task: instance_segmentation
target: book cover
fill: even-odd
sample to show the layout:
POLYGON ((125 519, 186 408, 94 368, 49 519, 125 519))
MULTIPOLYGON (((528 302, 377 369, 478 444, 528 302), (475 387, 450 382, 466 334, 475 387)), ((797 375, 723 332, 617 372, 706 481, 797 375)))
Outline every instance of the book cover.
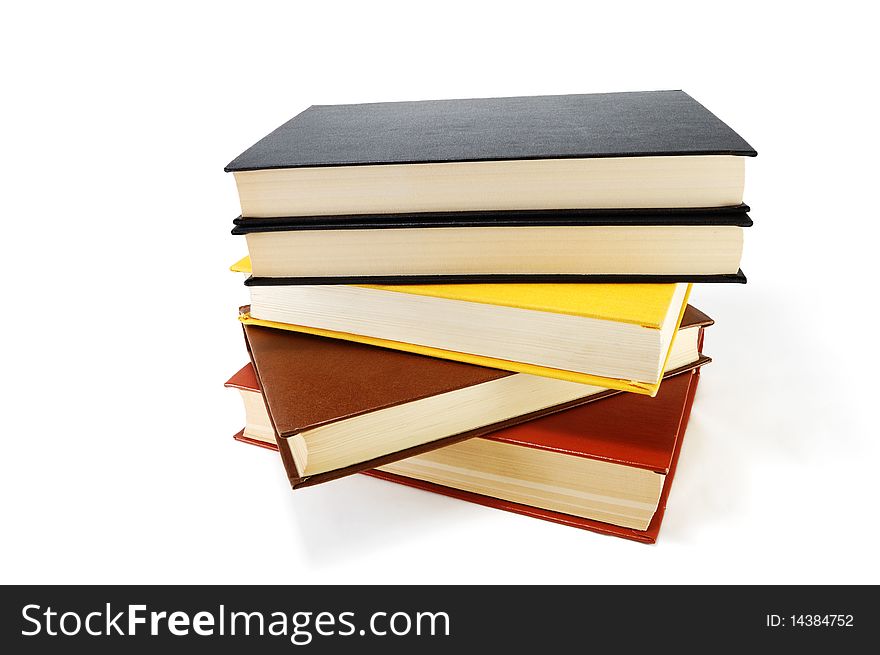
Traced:
POLYGON ((709 155, 755 156, 755 150, 731 128, 682 90, 443 100, 337 105, 318 105, 310 107, 247 149, 224 168, 229 172, 288 168, 547 159, 709 155))

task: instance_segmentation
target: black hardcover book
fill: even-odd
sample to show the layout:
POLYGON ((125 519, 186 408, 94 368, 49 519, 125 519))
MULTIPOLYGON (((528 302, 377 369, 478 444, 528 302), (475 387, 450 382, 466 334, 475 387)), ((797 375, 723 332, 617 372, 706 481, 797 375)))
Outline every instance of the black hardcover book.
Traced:
POLYGON ((311 106, 255 144, 227 165, 226 170, 235 174, 245 218, 411 214, 445 212, 492 212, 560 209, 661 209, 732 207, 741 204, 744 173, 743 157, 757 154, 752 147, 721 120, 683 91, 642 92, 311 106))
POLYGON ((252 146, 227 165, 227 172, 293 168, 397 164, 583 158, 707 155, 756 156, 755 150, 732 129, 682 90, 663 91, 421 101, 311 106, 252 146))
POLYGON ((308 283, 365 283, 535 281, 745 281, 739 269, 744 228, 752 225, 743 201, 744 158, 757 153, 733 130, 683 91, 648 92, 387 103, 311 107, 251 147, 226 167, 235 174, 243 209, 233 232, 247 237, 255 279, 308 283))

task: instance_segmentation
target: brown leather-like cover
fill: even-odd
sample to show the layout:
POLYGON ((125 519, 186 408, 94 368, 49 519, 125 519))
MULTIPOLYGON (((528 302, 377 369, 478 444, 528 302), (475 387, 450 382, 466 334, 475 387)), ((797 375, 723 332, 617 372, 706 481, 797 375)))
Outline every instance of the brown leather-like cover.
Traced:
MULTIPOLYGON (((666 478, 657 509, 647 530, 641 531, 469 492, 378 470, 361 471, 367 475, 451 497, 570 526, 647 543, 655 543, 659 532, 699 379, 699 367, 686 374, 678 375, 665 382, 657 396, 653 398, 620 392, 602 402, 571 409, 486 435, 482 438, 562 452, 575 456, 593 458, 656 471, 665 474, 666 478)), ((274 450, 272 445, 245 437, 242 430, 234 436, 236 440, 274 450)))
MULTIPOLYGON (((610 390, 400 451, 343 468, 307 477, 300 475, 284 438, 311 428, 403 403, 508 376, 510 372, 306 334, 243 324, 246 342, 256 377, 247 381, 248 372, 241 371, 226 385, 239 387, 250 382, 262 390, 272 424, 279 438, 280 453, 293 488, 320 483, 386 464, 463 440, 479 436, 620 393, 610 390)), ((712 319, 689 305, 681 323, 681 328, 712 325, 712 319)), ((705 356, 693 365, 667 372, 666 377, 673 376, 710 361, 705 356)))

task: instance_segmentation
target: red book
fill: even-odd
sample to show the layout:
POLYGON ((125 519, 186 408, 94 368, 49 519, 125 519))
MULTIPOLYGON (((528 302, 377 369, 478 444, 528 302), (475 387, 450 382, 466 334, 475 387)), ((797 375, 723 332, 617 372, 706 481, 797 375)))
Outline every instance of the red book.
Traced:
MULTIPOLYGON (((665 380, 656 398, 631 394, 620 394, 391 463, 364 474, 464 500, 580 528, 652 544, 657 539, 699 377, 699 367, 665 380)), ((226 384, 257 395, 258 382, 248 364, 226 384)), ((245 436, 244 429, 234 436, 239 441, 276 449, 270 440, 245 436)), ((258 395, 248 412, 248 426, 260 425, 258 395)))

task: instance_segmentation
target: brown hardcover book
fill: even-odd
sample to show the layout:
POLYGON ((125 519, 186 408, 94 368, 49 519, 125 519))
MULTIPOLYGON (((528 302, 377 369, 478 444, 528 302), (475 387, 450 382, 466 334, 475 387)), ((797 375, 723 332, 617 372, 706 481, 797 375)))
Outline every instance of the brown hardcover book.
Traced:
MULTIPOLYGON (((603 388, 443 360, 344 341, 250 325, 243 326, 256 382, 263 393, 268 419, 260 432, 267 441, 274 435, 293 488, 310 485, 376 467, 618 393, 603 388)), ((668 375, 675 375, 707 361, 700 353, 703 328, 713 322, 704 314, 689 307, 674 346, 668 375)))
MULTIPOLYGON (((624 393, 494 432, 482 437, 458 443, 363 473, 379 478, 479 504, 605 534, 653 544, 657 538, 699 378, 699 368, 666 381, 655 399, 624 393)), ((248 427, 235 435, 235 440, 276 449, 270 442, 244 435, 254 418, 248 412, 248 427)), ((255 381, 244 368, 228 384, 253 392, 246 386, 255 381)))

